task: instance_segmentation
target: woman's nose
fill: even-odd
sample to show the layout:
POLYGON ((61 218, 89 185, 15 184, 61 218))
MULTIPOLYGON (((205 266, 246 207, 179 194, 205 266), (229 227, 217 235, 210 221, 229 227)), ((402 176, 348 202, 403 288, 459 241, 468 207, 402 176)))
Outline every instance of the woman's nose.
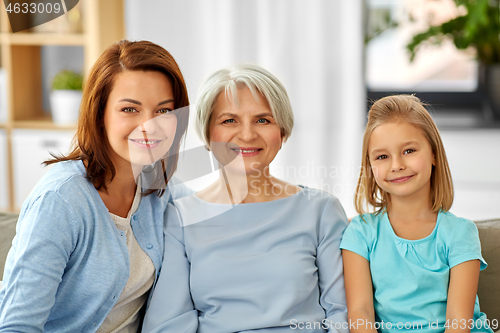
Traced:
POLYGON ((142 119, 143 123, 140 125, 142 133, 150 134, 154 133, 158 130, 159 126, 159 122, 161 121, 161 117, 156 117, 153 115, 145 115, 142 119))
POLYGON ((243 124, 243 125, 240 132, 240 138, 244 141, 250 141, 254 139, 256 135, 255 130, 252 125, 253 124, 243 124))

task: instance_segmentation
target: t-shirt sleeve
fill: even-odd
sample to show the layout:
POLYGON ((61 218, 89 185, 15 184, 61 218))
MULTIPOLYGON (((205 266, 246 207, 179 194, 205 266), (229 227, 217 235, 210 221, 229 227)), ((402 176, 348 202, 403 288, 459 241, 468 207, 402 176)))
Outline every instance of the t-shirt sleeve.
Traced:
POLYGON ((455 224, 449 234, 448 245, 448 257, 449 267, 451 268, 466 261, 479 259, 481 262, 480 270, 487 268, 487 263, 483 258, 481 252, 481 246, 478 231, 476 226, 472 221, 461 218, 453 223, 455 224))
POLYGON ((363 215, 364 221, 360 215, 356 216, 349 224, 344 232, 340 246, 341 250, 342 249, 348 250, 357 254, 369 260, 369 254, 372 247, 372 242, 374 230, 373 226, 373 222, 369 215, 363 215))

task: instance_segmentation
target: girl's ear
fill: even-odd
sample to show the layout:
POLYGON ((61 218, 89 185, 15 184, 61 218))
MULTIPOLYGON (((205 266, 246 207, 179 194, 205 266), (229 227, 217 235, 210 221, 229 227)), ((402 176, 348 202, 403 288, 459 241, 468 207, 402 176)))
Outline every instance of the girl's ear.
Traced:
POLYGON ((433 164, 434 168, 436 166, 435 155, 433 154, 432 166, 433 164))

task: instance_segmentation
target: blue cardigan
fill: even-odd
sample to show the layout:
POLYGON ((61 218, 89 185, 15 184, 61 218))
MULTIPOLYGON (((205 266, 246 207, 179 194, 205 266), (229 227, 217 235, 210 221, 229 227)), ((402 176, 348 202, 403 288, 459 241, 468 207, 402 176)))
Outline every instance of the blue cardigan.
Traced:
MULTIPOLYGON (((117 301, 127 282, 130 268, 125 233, 117 228, 94 186, 85 178, 86 172, 82 161, 70 161, 55 164, 37 184, 23 205, 16 230, 16 234, 7 258, 3 280, 3 288, 0 292, 0 332, 96 332, 117 301)), ((165 210, 169 201, 190 193, 183 185, 170 186, 161 198, 153 194, 142 198, 138 209, 131 217, 132 230, 140 246, 150 257, 155 266, 157 278, 163 257, 163 224, 165 210)))

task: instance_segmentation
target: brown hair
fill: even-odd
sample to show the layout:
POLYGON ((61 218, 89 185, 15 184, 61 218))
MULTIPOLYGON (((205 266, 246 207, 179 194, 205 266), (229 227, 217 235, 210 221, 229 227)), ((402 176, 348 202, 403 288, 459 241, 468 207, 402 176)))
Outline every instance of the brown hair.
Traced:
POLYGON ((430 145, 435 158, 435 165, 432 170, 431 179, 431 196, 432 208, 435 213, 440 210, 447 211, 451 208, 454 196, 452 178, 443 144, 438 129, 430 115, 419 98, 412 95, 395 95, 381 98, 372 105, 368 115, 368 122, 365 129, 363 140, 360 174, 356 190, 355 201, 355 208, 360 215, 366 213, 369 205, 375 208, 377 214, 387 207, 389 200, 389 195, 378 186, 375 180, 369 159, 368 148, 370 136, 375 128, 387 122, 404 121, 421 129, 430 145))
MULTIPOLYGON (((109 95, 118 74, 127 71, 154 71, 163 73, 168 77, 172 85, 174 96, 174 109, 179 109, 189 105, 187 89, 183 76, 176 62, 170 53, 160 46, 148 41, 142 41, 132 42, 125 39, 112 45, 102 53, 92 67, 83 88, 83 94, 75 139, 74 137, 75 147, 67 156, 56 157, 44 162, 46 165, 63 161, 74 160, 83 160, 86 169, 87 178, 98 190, 102 188, 106 189, 106 180, 108 175, 113 179, 116 174, 115 168, 110 158, 111 150, 104 125, 104 113, 109 95)), ((170 179, 177 166, 178 154, 181 140, 187 129, 189 115, 187 109, 176 113, 177 121, 177 128, 167 161, 167 165, 163 167, 165 183, 170 179)), ((146 194, 157 192, 158 197, 163 194, 163 187, 153 187, 161 190, 147 190, 146 194)))

